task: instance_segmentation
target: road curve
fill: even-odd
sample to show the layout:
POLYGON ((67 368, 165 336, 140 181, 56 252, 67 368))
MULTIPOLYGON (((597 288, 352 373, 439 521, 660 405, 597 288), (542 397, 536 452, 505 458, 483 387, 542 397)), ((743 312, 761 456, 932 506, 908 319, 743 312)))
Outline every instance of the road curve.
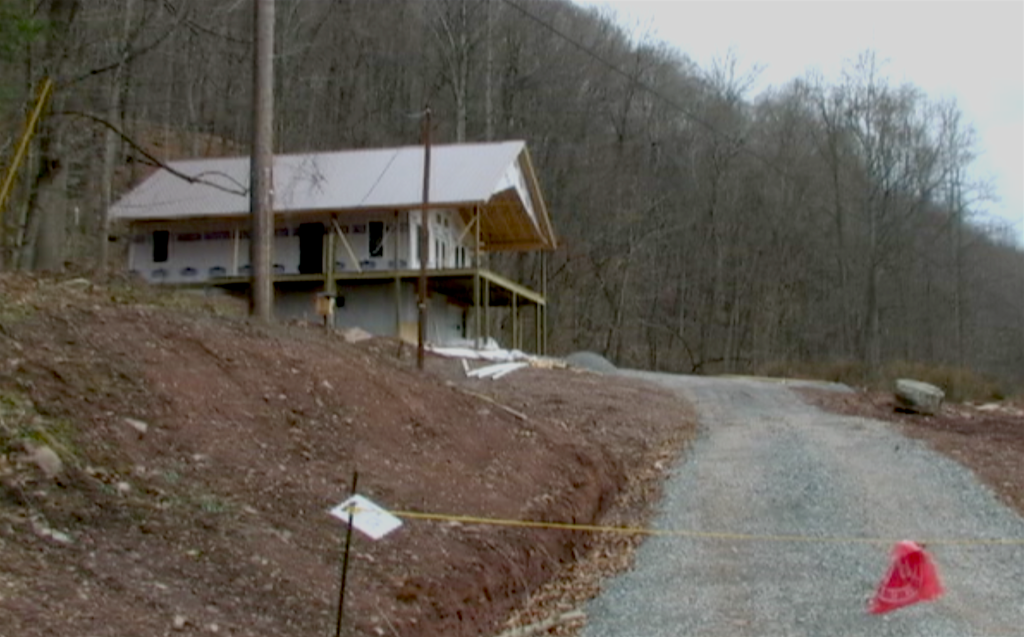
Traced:
MULTIPOLYGON (((879 421, 828 414, 805 404, 784 385, 745 379, 715 379, 635 372, 622 372, 678 391, 698 408, 703 433, 674 470, 654 524, 656 528, 815 538, 980 539, 1024 538, 1024 519, 1003 505, 963 467, 900 435, 893 426, 879 421)), ((583 637, 772 637, 776 636, 953 637, 1024 636, 1024 545, 930 544, 947 591, 941 599, 879 616, 867 614, 866 605, 887 565, 890 545, 848 541, 778 541, 652 537, 639 548, 635 569, 612 580, 587 608, 588 622, 583 637)))

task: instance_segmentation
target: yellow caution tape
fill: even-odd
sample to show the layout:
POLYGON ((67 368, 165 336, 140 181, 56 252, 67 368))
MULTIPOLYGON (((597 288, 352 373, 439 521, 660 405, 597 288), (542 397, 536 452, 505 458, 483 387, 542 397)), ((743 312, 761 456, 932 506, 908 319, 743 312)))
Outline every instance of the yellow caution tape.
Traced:
MULTIPOLYGON (((623 527, 507 519, 394 510, 389 513, 400 518, 415 520, 436 521, 509 527, 634 535, 751 542, 786 542, 864 544, 890 545, 907 538, 894 539, 857 537, 842 537, 735 533, 727 532, 660 529, 637 527, 623 527)), ((993 545, 1016 546, 1024 545, 1024 538, 967 538, 963 539, 916 539, 917 543, 923 545, 953 545, 970 546, 993 545)))

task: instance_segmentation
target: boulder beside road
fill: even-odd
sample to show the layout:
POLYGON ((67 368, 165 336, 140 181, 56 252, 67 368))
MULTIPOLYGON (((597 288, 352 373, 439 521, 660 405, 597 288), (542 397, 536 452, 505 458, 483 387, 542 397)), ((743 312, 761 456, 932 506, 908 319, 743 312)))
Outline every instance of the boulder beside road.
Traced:
POLYGON ((939 411, 945 396, 944 391, 938 387, 924 382, 908 379, 898 379, 895 384, 896 388, 894 394, 899 403, 908 409, 922 414, 933 415, 939 411))

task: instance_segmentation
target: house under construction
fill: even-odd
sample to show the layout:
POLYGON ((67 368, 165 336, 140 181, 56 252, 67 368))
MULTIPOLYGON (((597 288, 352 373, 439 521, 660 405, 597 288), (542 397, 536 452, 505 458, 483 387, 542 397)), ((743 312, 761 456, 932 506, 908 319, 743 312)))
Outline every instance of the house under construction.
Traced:
MULTIPOLYGON (((361 327, 373 333, 415 340, 417 325, 416 284, 422 255, 428 266, 428 342, 443 343, 488 337, 490 307, 507 307, 512 321, 512 347, 523 348, 524 321, 535 320, 535 351, 544 352, 546 291, 529 289, 486 268, 488 253, 500 251, 552 251, 556 245, 555 234, 524 142, 508 142, 433 146, 431 153, 428 254, 419 255, 419 234, 422 227, 424 152, 420 146, 275 156, 273 167, 275 227, 273 273, 277 317, 317 319, 315 300, 322 292, 337 298, 332 321, 339 327, 361 327)), ((155 284, 219 287, 244 295, 252 281, 249 257, 249 157, 175 161, 138 184, 111 208, 111 219, 126 226, 130 238, 129 269, 155 284)))

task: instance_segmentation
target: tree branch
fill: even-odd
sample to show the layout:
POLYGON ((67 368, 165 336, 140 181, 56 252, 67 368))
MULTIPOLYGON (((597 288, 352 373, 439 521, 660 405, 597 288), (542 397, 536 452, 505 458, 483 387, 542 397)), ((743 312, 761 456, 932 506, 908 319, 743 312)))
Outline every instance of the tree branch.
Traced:
MULTIPOLYGON (((135 59, 153 50, 161 44, 183 24, 188 21, 188 12, 183 12, 179 19, 164 32, 149 43, 138 48, 126 50, 117 60, 105 65, 88 71, 58 85, 58 88, 64 88, 90 78, 113 70, 123 65, 127 65, 135 59)), ((133 35, 132 39, 137 36, 133 35)))
POLYGON ((77 111, 59 111, 52 114, 59 116, 69 116, 83 118, 103 126, 117 134, 120 138, 153 165, 163 169, 175 176, 191 184, 202 184, 232 194, 243 196, 248 196, 249 192, 248 188, 229 175, 219 171, 208 171, 195 175, 188 175, 173 168, 166 163, 158 159, 109 121, 91 114, 77 111), (217 175, 225 178, 238 186, 238 190, 204 179, 205 175, 217 175))

